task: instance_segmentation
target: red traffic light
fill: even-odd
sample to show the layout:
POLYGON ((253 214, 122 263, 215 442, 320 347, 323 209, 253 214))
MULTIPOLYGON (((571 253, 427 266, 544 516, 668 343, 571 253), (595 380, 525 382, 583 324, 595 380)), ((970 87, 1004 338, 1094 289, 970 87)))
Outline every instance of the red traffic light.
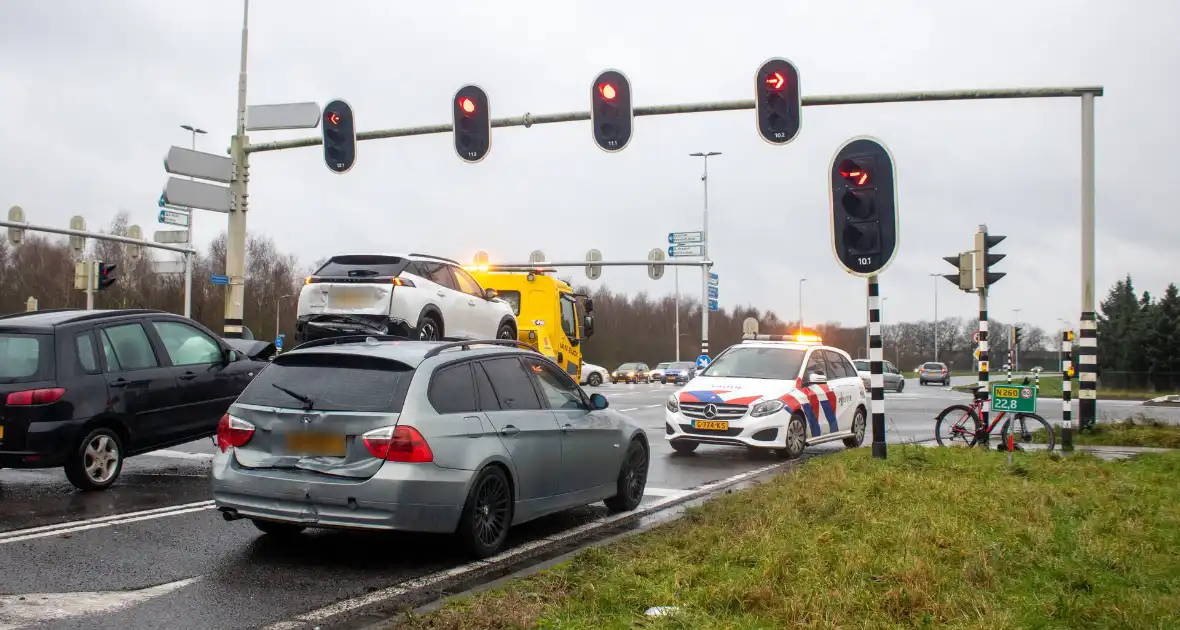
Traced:
POLYGON ((603 97, 608 100, 613 100, 617 96, 617 92, 614 86, 609 83, 604 83, 599 86, 599 90, 603 97))
POLYGON ((476 110, 476 106, 474 102, 471 98, 467 97, 463 97, 459 99, 459 105, 465 114, 473 114, 476 110))
POLYGON ((864 186, 868 184, 870 180, 870 173, 869 169, 852 160, 844 160, 840 165, 840 174, 844 179, 857 186, 864 186))
POLYGON ((782 90, 786 82, 785 78, 781 72, 772 72, 765 80, 765 82, 770 89, 775 90, 782 90))
POLYGON ((328 122, 334 125, 338 125, 340 121, 340 115, 332 111, 327 117, 328 122))

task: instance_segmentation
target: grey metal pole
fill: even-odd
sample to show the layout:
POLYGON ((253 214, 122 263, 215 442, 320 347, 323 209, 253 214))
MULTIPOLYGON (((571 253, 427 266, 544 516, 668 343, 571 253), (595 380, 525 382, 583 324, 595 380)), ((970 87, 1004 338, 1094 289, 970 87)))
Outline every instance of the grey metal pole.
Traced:
POLYGON ((231 141, 231 157, 234 169, 234 178, 231 184, 231 195, 234 205, 229 214, 227 236, 226 273, 228 277, 228 293, 224 308, 223 335, 228 338, 243 338, 244 316, 244 270, 246 239, 246 213, 248 209, 248 155, 245 149, 249 142, 245 132, 247 81, 248 22, 249 0, 243 0, 243 23, 241 39, 241 54, 236 119, 236 132, 231 141))
POLYGON ((710 151, 691 154, 691 156, 704 158, 704 168, 702 177, 704 194, 704 202, 702 240, 702 257, 705 264, 702 268, 702 332, 701 355, 709 355, 708 340, 708 315, 709 311, 708 296, 708 290, 711 266, 709 262, 708 239, 708 185, 707 162, 710 156, 720 155, 722 153, 710 151))
POLYGON ((89 260, 87 266, 87 280, 85 293, 86 299, 86 310, 89 311, 94 309, 94 287, 96 279, 95 261, 89 260))
MULTIPOLYGON (((192 252, 184 253, 185 268, 184 316, 191 319, 192 288, 194 256, 192 252)), ((186 245, 193 250, 193 236, 195 212, 195 208, 188 208, 188 222, 187 231, 188 237, 186 245)), ((204 130, 190 125, 181 125, 181 128, 191 132, 191 147, 195 152, 195 138, 198 133, 203 134, 208 133, 204 130)))
POLYGON ((934 362, 938 363, 939 349, 939 341, 938 336, 939 328, 938 305, 938 281, 941 277, 941 274, 931 273, 933 274, 928 274, 935 280, 934 285, 934 321, 933 325, 934 329, 934 362))
POLYGON ((1080 339, 1078 372, 1079 376, 1079 430, 1086 430, 1094 425, 1096 418, 1098 341, 1095 301, 1095 153, 1094 92, 1085 92, 1081 99, 1081 144, 1082 154, 1081 201, 1082 245, 1081 260, 1082 282, 1080 339))
POLYGON ((674 268, 675 286, 675 346, 675 359, 679 362, 681 358, 680 349, 680 324, 679 313, 680 307, 679 284, 679 267, 674 268))
POLYGON ((801 337, 803 333, 803 292, 802 294, 803 283, 808 279, 804 278, 801 278, 798 283, 798 301, 799 299, 798 308, 799 316, 798 333, 801 337))

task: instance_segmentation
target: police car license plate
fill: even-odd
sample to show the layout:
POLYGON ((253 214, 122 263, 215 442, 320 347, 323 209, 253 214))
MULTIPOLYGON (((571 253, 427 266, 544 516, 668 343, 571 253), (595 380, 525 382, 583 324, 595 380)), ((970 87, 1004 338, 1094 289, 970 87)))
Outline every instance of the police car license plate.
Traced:
POLYGON ((716 430, 721 431, 728 430, 728 421, 723 421, 695 420, 693 424, 694 428, 704 430, 716 430))

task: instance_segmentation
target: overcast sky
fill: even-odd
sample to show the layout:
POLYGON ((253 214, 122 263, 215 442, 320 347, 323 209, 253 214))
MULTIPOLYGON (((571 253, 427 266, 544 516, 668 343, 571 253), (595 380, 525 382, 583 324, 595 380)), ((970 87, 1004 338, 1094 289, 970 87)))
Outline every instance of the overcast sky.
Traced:
MULTIPOLYGON (((488 159, 473 166, 456 158, 450 134, 359 143, 356 167, 343 177, 329 172, 317 147, 259 154, 252 157, 249 230, 268 235, 305 262, 348 251, 418 251, 468 260, 481 248, 495 260, 521 260, 539 248, 551 259, 581 259, 592 246, 611 259, 643 259, 649 249, 666 245, 667 231, 701 228, 701 161, 688 152, 722 151, 710 161, 710 231, 722 306, 750 304, 796 318, 800 277, 804 277, 804 319, 863 323, 865 281, 843 273, 830 250, 826 168, 837 145, 853 135, 872 134, 889 145, 897 164, 901 225, 900 253, 881 278, 885 323, 932 317, 937 283, 940 316, 975 316, 977 299, 928 274, 954 271, 941 258, 969 248, 978 223, 1006 236, 1005 279, 993 289, 992 315, 1059 329, 1058 318, 1078 320, 1080 298, 1080 100, 1059 99, 808 107, 799 137, 787 147, 769 146, 756 135, 753 111, 639 118, 630 147, 608 155, 593 145, 588 121, 496 130, 488 159)), ((618 68, 630 77, 637 106, 752 98, 754 71, 769 56, 787 56, 800 68, 804 95, 973 88, 1103 85, 1107 95, 1097 100, 1097 294, 1127 272, 1154 294, 1180 277, 1173 252, 1180 236, 1170 162, 1178 134, 1180 4, 1169 0, 1059 1, 634 2, 425 2, 253 0, 250 14, 249 104, 348 99, 363 130, 449 122, 451 96, 465 82, 486 88, 494 117, 587 110, 590 82, 601 69, 618 68)), ((166 179, 161 160, 171 144, 190 145, 184 123, 207 129, 197 148, 223 155, 234 127, 242 0, 0 0, 0 207, 20 204, 31 222, 64 226, 73 214, 84 214, 93 230, 125 208, 149 235, 156 226, 156 200, 166 179)), ((641 269, 606 269, 601 280, 617 290, 671 293, 673 273, 653 283, 641 269)), ((196 218, 196 240, 205 244, 225 228, 225 216, 201 211, 196 218)), ((699 295, 700 272, 683 270, 680 289, 699 295)), ((305 132, 254 132, 251 142, 315 134, 305 132)))

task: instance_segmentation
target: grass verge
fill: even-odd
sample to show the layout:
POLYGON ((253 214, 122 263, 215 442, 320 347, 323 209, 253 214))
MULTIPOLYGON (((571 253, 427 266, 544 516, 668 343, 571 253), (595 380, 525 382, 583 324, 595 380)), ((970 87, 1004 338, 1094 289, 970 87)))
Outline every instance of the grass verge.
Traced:
MULTIPOLYGON (((1117 390, 1100 387, 1098 395, 1100 399, 1116 400, 1147 400, 1164 395, 1160 393, 1128 390, 1117 390)), ((1062 379, 1059 375, 1040 378, 1038 389, 1038 397, 1058 399, 1062 398, 1062 379)), ((973 392, 977 384, 953 385, 951 390, 969 393, 973 392)), ((1072 397, 1076 400, 1078 396, 1079 386, 1077 379, 1072 379, 1071 384, 1072 397)), ((1005 377, 998 373, 992 373, 992 383, 1005 381, 1005 377)), ((1013 383, 1018 384, 1023 383, 1023 378, 1017 379, 1013 378, 1013 383)))
MULTIPOLYGON (((1092 430, 1074 434, 1072 442, 1076 445, 1107 446, 1123 446, 1169 448, 1180 449, 1180 426, 1169 424, 1140 415, 1115 422, 1097 424, 1092 430)), ((1045 431, 1041 430, 1033 433, 1033 442, 1046 443, 1045 431)), ((1060 446, 1061 437, 1058 433, 1057 440, 1060 446)))
POLYGON ((1107 462, 1082 454, 1063 459, 1051 453, 1019 453, 1016 466, 1008 469, 1005 456, 994 451, 893 446, 886 461, 874 460, 864 448, 806 461, 799 470, 693 509, 681 520, 600 548, 593 548, 554 568, 447 605, 427 615, 402 617, 394 627, 437 630, 532 628, 997 628, 1173 628, 1180 600, 1180 453, 1142 455, 1132 460, 1107 462), (678 606, 675 614, 645 618, 644 611, 653 606, 678 606))

